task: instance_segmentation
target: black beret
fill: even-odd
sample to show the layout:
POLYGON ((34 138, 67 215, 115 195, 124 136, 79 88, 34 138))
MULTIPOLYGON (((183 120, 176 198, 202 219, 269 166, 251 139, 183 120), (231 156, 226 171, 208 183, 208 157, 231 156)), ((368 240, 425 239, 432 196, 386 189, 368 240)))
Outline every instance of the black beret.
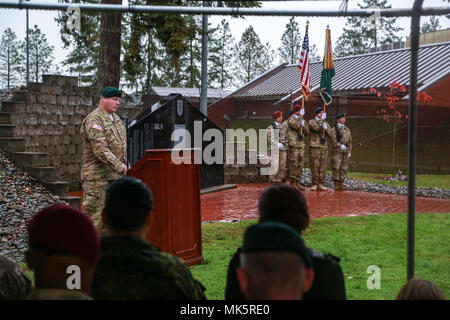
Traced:
POLYGON ((114 87, 106 87, 101 91, 101 95, 106 98, 115 97, 119 97, 120 99, 123 95, 123 91, 118 89, 114 87))
POLYGON ((339 119, 343 117, 346 117, 346 114, 342 113, 338 114, 336 117, 336 119, 339 119))
POLYGON ((319 114, 322 110, 323 112, 323 108, 322 107, 319 107, 315 108, 315 115, 319 114))
POLYGON ((290 252, 297 253, 302 259, 307 267, 312 267, 312 259, 308 250, 298 232, 288 225, 277 222, 266 222, 254 225, 247 228, 244 234, 244 241, 242 251, 243 253, 270 252, 276 251, 277 252, 290 252))

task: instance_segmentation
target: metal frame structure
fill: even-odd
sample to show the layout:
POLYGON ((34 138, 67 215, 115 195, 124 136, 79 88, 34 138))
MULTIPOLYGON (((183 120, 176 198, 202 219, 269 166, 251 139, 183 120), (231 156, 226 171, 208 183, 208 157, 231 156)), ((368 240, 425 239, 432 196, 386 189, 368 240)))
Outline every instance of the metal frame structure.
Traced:
MULTIPOLYGON (((205 0, 202 7, 156 6, 115 5, 99 4, 76 4, 82 11, 90 11, 120 13, 132 12, 146 13, 185 14, 203 15, 202 57, 202 73, 201 110, 206 115, 207 59, 207 15, 257 16, 305 16, 328 17, 342 17, 353 16, 368 17, 375 13, 385 17, 411 17, 411 53, 410 76, 410 92, 417 92, 418 51, 419 45, 420 17, 428 15, 443 15, 450 14, 450 8, 422 8, 423 0, 415 0, 413 8, 368 10, 310 10, 288 9, 234 8, 227 8, 207 7, 205 0)), ((408 140, 408 201, 407 224, 407 279, 414 278, 415 198, 415 187, 417 131, 417 94, 410 94, 409 99, 408 140)), ((66 11, 73 3, 60 3, 56 4, 23 2, 23 0, 0 1, 0 8, 21 9, 59 10, 66 11)))
MULTIPOLYGON (((140 5, 136 6, 131 4, 127 5, 95 4, 54 3, 54 4, 34 2, 29 2, 25 3, 20 0, 4 0, 0 2, 0 8, 32 9, 49 10, 59 10, 66 11, 68 7, 75 5, 84 11, 89 11, 123 13, 127 12, 150 13, 181 14, 231 15, 238 16, 311 16, 330 17, 359 16, 367 17, 377 12, 382 16, 387 17, 411 17, 413 14, 413 8, 387 9, 382 9, 376 10, 372 9, 336 10, 316 10, 294 9, 273 9, 251 8, 235 8, 203 7, 158 6, 140 5)), ((419 10, 420 15, 444 15, 450 13, 448 8, 427 7, 419 10)))

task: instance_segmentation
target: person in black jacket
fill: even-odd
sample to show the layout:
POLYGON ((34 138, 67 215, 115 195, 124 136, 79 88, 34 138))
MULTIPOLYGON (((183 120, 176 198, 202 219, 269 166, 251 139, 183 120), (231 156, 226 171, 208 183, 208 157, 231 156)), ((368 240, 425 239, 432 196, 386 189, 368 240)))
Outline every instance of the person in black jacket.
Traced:
MULTIPOLYGON (((306 200, 302 193, 294 187, 286 184, 276 184, 265 189, 259 200, 258 206, 259 214, 259 223, 270 221, 284 223, 292 227, 300 233, 308 227, 309 223, 309 219, 308 208, 306 200)), ((314 281, 309 291, 304 294, 303 300, 345 300, 346 296, 344 278, 342 269, 339 263, 340 259, 330 254, 323 255, 308 247, 313 262, 314 274, 314 281)), ((237 268, 240 267, 240 255, 243 248, 239 248, 230 261, 228 268, 225 295, 225 300, 241 300, 245 299, 244 295, 239 285, 236 273, 237 268)))

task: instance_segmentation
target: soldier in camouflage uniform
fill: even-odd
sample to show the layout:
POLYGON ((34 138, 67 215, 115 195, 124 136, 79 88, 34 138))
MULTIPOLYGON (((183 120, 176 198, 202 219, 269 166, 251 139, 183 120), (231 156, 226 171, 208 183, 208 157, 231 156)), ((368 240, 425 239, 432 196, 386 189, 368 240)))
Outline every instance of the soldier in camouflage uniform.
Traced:
POLYGON ((282 126, 282 111, 275 111, 272 116, 273 120, 272 124, 267 128, 268 146, 270 151, 272 143, 278 148, 278 158, 274 153, 274 159, 271 160, 278 162, 278 170, 276 174, 269 176, 269 180, 273 183, 280 183, 284 181, 286 177, 286 161, 287 139, 286 130, 282 126), (278 128, 278 131, 273 130, 278 128), (274 141, 271 141, 273 137, 274 141))
POLYGON ((94 299, 107 300, 199 300, 206 299, 204 293, 205 287, 192 276, 189 269, 181 259, 161 251, 146 240, 146 236, 150 228, 152 219, 153 199, 151 192, 141 180, 130 177, 123 177, 110 184, 106 191, 105 207, 102 213, 103 219, 108 230, 108 236, 103 237, 101 241, 100 259, 96 268, 93 284, 92 294, 94 299))
POLYGON ((327 136, 331 136, 331 128, 325 120, 326 118, 326 113, 324 112, 322 107, 317 107, 315 110, 316 117, 308 122, 310 134, 309 146, 310 150, 309 159, 312 176, 312 184, 311 191, 327 191, 328 189, 324 185, 326 174, 328 155, 327 136))
POLYGON ((304 191, 306 189, 301 184, 302 173, 304 165, 305 141, 305 137, 309 135, 309 132, 307 124, 303 118, 304 112, 300 105, 293 105, 293 112, 289 118, 283 123, 283 126, 287 132, 289 148, 288 154, 289 172, 289 179, 291 184, 300 190, 304 191))
POLYGON ((348 160, 351 155, 352 145, 352 140, 351 133, 349 128, 345 126, 346 115, 342 113, 336 116, 337 122, 336 126, 332 129, 331 134, 332 147, 331 156, 331 164, 335 190, 346 190, 345 186, 343 185, 346 175, 348 168, 348 160))
POLYGON ((101 212, 104 202, 104 193, 107 186, 110 182, 121 177, 127 173, 127 160, 126 131, 119 116, 115 114, 119 106, 123 91, 117 89, 112 87, 107 87, 102 90, 102 96, 98 107, 87 116, 83 121, 80 131, 83 141, 83 160, 81 172, 81 178, 84 192, 83 203, 85 213, 89 215, 99 232, 102 232, 101 212))

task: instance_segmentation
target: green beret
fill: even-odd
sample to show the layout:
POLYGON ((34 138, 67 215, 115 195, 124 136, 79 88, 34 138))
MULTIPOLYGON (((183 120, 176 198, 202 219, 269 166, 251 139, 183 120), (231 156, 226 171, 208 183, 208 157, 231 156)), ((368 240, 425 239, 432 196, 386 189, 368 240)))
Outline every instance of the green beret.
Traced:
POLYGON ((120 99, 123 95, 123 91, 118 89, 114 87, 106 87, 101 91, 101 95, 106 98, 115 97, 119 97, 120 99))
POLYGON ((315 115, 316 115, 323 111, 323 108, 322 107, 318 107, 316 108, 315 109, 315 115))
POLYGON ((346 117, 346 114, 342 113, 338 114, 336 117, 336 119, 339 119, 343 117, 346 117))
POLYGON ((308 250, 298 232, 288 225, 277 222, 266 222, 254 225, 247 228, 244 234, 244 241, 242 249, 242 253, 271 252, 275 251, 278 252, 290 252, 297 253, 302 259, 307 267, 312 267, 312 259, 308 250))

